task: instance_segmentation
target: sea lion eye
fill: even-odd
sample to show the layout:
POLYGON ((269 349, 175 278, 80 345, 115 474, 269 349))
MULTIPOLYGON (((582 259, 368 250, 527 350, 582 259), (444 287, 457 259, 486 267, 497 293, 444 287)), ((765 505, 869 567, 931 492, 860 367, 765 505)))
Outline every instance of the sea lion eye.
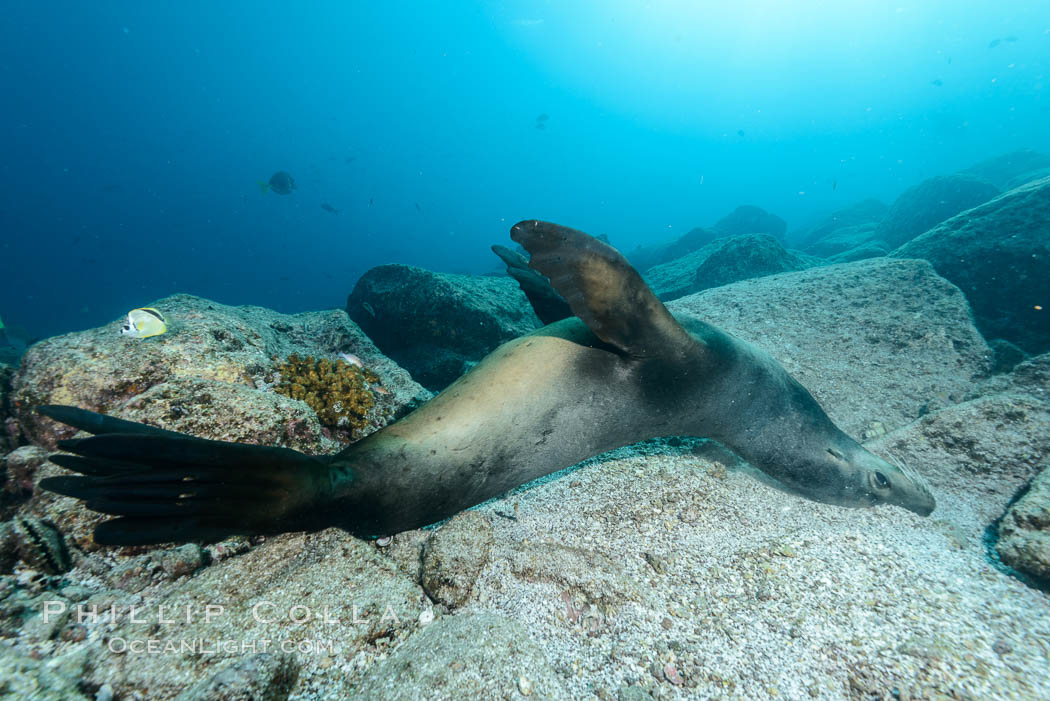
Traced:
POLYGON ((888 480, 883 473, 879 472, 874 472, 872 475, 872 481, 874 485, 877 489, 888 489, 890 485, 888 480))

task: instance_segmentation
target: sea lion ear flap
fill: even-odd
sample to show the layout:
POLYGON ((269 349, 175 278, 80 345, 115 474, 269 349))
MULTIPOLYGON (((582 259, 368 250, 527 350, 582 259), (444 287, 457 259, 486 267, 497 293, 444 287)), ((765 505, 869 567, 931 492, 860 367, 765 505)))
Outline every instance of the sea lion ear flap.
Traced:
POLYGON ((528 220, 511 227, 511 238, 522 245, 531 255, 529 266, 549 279, 552 286, 568 303, 573 313, 581 319, 599 339, 631 357, 640 358, 677 356, 693 358, 703 345, 679 325, 637 272, 616 249, 582 232, 547 222, 528 220))
POLYGON ((547 278, 529 267, 529 262, 518 252, 497 244, 490 247, 507 265, 507 273, 516 280, 529 301, 535 313, 544 325, 556 322, 574 315, 568 304, 553 288, 547 278))

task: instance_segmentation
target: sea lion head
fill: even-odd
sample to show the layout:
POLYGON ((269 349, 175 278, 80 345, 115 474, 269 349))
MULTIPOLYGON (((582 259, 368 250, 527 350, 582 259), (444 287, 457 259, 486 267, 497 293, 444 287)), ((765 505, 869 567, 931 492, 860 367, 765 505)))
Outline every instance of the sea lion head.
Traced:
POLYGON ((843 505, 872 506, 884 504, 896 505, 922 516, 929 516, 935 508, 936 502, 925 480, 916 472, 900 462, 893 464, 873 454, 845 435, 844 445, 829 448, 827 452, 842 485, 843 505))
POLYGON ((902 463, 892 464, 868 451, 844 433, 836 430, 832 433, 824 433, 819 441, 803 441, 799 452, 782 452, 772 461, 751 458, 753 464, 793 492, 813 500, 848 507, 868 507, 886 504, 896 505, 922 516, 928 516, 935 508, 936 502, 925 480, 917 473, 902 463))

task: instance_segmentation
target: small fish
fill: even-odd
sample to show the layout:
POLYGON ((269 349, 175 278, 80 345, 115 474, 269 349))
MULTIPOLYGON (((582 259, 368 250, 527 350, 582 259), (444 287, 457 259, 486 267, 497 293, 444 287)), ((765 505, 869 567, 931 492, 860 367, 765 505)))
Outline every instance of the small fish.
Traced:
POLYGON ((549 120, 549 115, 545 114, 547 113, 542 113, 536 117, 536 122, 539 123, 545 122, 549 120))
POLYGON ((370 198, 369 201, 369 206, 372 206, 374 203, 374 198, 370 198))
POLYGON ((350 164, 354 162, 355 158, 354 156, 348 156, 344 159, 346 164, 350 164))
POLYGON ((418 204, 420 203, 414 203, 414 204, 416 211, 421 212, 421 206, 418 204))
POLYGON ((337 209, 328 203, 324 201, 320 206, 322 210, 338 215, 341 210, 337 209))
POLYGON ((935 79, 930 83, 935 86, 940 87, 943 85, 943 81, 939 79, 935 79))
POLYGON ((837 180, 833 180, 832 189, 835 190, 836 190, 837 186, 837 180))
POLYGON ((363 361, 355 355, 343 352, 337 354, 339 359, 349 364, 360 368, 364 367, 363 361))
POLYGON ((126 320, 120 331, 121 335, 142 339, 163 334, 167 331, 166 319, 156 308, 137 308, 129 312, 126 320))
POLYGON ((737 132, 738 136, 743 137, 745 136, 745 134, 744 130, 740 129, 737 132))
POLYGON ((1001 41, 1000 39, 993 39, 988 45, 988 49, 992 49, 995 48, 1000 45, 1001 41))
POLYGON ((1008 43, 1014 43, 1018 41, 1018 37, 1010 35, 1004 38, 1003 41, 1007 42, 1008 43))
POLYGON ((373 307, 367 302, 363 302, 362 307, 371 317, 375 318, 376 314, 373 307))

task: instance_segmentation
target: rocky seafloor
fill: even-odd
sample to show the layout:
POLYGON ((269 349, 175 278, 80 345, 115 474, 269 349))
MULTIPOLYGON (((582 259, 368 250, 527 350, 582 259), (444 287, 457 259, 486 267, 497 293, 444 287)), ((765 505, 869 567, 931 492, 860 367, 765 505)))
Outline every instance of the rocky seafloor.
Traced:
MULTIPOLYGON (((68 430, 34 413, 38 403, 68 403, 201 436, 330 452, 402 415, 430 396, 342 311, 287 315, 180 295, 155 302, 172 320, 168 334, 143 341, 118 336, 115 324, 42 341, 28 349, 18 369, 2 368, 4 478, 0 503, 0 693, 9 698, 72 699, 690 699, 695 698, 964 699, 1050 698, 1050 352, 1026 353, 1006 341, 987 342, 975 324, 971 301, 927 261, 878 257, 744 280, 680 298, 667 305, 677 314, 698 316, 768 350, 813 393, 836 422, 877 454, 905 461, 929 479, 939 507, 928 519, 892 507, 849 509, 811 502, 783 491, 716 443, 688 437, 656 440, 614 451, 453 517, 439 526, 369 543, 336 530, 154 547, 100 548, 89 535, 99 518, 74 500, 39 491, 39 479, 64 472, 46 457, 68 430), (357 428, 325 423, 315 405, 279 393, 288 355, 329 360, 342 373, 351 357, 372 373, 356 387, 367 394, 357 428)), ((497 313, 526 318, 527 303, 516 289, 491 285, 497 313)))

